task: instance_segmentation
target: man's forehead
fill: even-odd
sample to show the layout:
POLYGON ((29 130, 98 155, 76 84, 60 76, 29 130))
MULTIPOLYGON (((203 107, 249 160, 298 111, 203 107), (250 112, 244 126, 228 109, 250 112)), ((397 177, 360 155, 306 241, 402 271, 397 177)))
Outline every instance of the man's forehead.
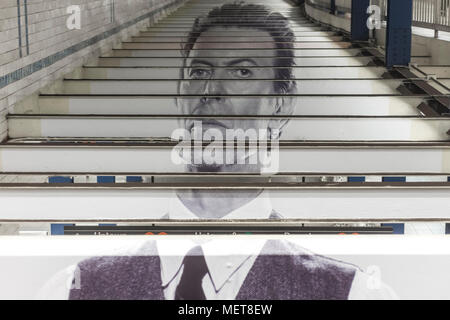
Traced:
POLYGON ((259 58, 276 56, 276 47, 269 32, 255 29, 254 28, 224 27, 214 27, 202 33, 197 39, 189 55, 189 58, 201 57, 213 58, 224 57, 250 57, 259 58), (257 41, 259 37, 260 41, 256 47, 252 46, 252 42, 257 41), (252 33, 251 37, 245 36, 248 31, 252 33), (257 48, 262 50, 253 50, 253 48, 257 48), (216 35, 220 33, 219 37, 216 35))

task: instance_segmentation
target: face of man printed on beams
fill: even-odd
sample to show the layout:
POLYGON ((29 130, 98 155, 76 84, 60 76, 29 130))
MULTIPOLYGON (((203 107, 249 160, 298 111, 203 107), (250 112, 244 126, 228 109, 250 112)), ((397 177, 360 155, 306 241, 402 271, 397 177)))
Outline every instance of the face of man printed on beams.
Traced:
POLYGON ((280 14, 260 5, 228 4, 214 9, 205 17, 197 18, 183 48, 183 67, 180 71, 179 94, 193 96, 188 98, 178 97, 175 102, 181 115, 200 116, 179 119, 179 127, 184 129, 184 140, 202 140, 206 148, 191 148, 189 155, 184 152, 182 156, 186 161, 188 172, 247 172, 258 173, 274 164, 273 153, 269 151, 280 137, 288 122, 283 116, 290 116, 296 107, 293 95, 296 91, 296 83, 292 79, 292 67, 294 63, 293 43, 294 35, 290 29, 287 20, 280 14), (254 144, 250 141, 263 142, 264 150, 254 144), (250 144, 245 147, 245 140, 250 144), (217 144, 209 144, 213 140, 217 144), (262 156, 269 155, 269 159, 262 156))

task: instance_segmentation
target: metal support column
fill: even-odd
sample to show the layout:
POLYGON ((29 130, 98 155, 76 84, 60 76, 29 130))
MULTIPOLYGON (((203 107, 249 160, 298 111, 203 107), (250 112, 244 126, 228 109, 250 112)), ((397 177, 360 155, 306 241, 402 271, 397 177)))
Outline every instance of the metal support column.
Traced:
POLYGON ((395 65, 400 66, 407 66, 411 59, 411 46, 412 8, 413 4, 412 0, 388 0, 387 15, 386 46, 386 66, 391 67, 395 65))
POLYGON ((370 0, 352 0, 351 15, 351 41, 368 41, 369 37, 369 30, 367 24, 369 18, 369 14, 367 12, 368 8, 370 4, 370 0))

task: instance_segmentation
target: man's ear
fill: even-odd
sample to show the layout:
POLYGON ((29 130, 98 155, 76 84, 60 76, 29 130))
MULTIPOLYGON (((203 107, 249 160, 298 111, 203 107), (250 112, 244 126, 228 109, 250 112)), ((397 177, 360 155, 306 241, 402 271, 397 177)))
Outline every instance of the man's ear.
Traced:
POLYGON ((291 95, 279 96, 275 98, 275 109, 272 115, 277 117, 270 120, 268 125, 270 129, 275 130, 279 130, 280 136, 287 125, 291 119, 283 118, 278 117, 289 117, 293 115, 296 107, 297 101, 296 90, 292 90, 294 91, 289 93, 291 95))

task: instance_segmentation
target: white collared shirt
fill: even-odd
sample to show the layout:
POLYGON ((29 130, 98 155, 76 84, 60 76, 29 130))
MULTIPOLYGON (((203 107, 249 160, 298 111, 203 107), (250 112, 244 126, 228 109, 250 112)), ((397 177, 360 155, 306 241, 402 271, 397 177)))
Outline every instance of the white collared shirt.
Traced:
MULTIPOLYGON (((270 197, 267 191, 262 191, 259 195, 243 206, 234 210, 220 219, 226 220, 241 219, 268 219, 272 212, 272 204, 270 200, 270 197)), ((199 217, 188 209, 174 192, 174 196, 170 198, 168 208, 168 218, 182 220, 199 219, 199 217)))
MULTIPOLYGON (((201 244, 208 269, 208 272, 202 280, 202 287, 207 300, 226 300, 235 299, 246 277, 265 243, 265 239, 253 240, 244 242, 240 241, 236 241, 222 240, 218 239, 201 244)), ((183 270, 182 262, 187 252, 200 244, 196 242, 188 240, 182 243, 178 242, 176 248, 171 241, 157 241, 157 248, 161 263, 161 276, 165 297, 168 301, 174 299, 176 289, 182 276, 183 270)))
MULTIPOLYGON (((207 300, 226 300, 235 299, 247 275, 264 245, 265 240, 253 240, 244 242, 240 241, 214 240, 201 244, 208 268, 208 274, 203 278, 202 285, 207 300)), ((176 288, 181 278, 183 270, 182 262, 187 252, 199 244, 192 241, 183 242, 183 248, 176 248, 168 241, 157 241, 157 247, 161 262, 161 272, 164 294, 166 299, 174 299, 176 288)), ((227 220, 238 219, 268 219, 272 212, 272 205, 268 194, 264 191, 255 198, 243 206, 231 212, 222 218, 227 220)), ((178 219, 182 220, 199 219, 196 215, 187 208, 176 195, 170 200, 168 215, 170 219, 178 219)))

